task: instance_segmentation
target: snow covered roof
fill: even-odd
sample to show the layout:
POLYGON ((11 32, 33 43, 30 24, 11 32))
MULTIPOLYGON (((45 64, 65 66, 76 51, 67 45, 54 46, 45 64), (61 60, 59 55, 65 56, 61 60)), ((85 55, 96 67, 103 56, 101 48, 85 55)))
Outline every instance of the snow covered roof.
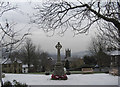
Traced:
POLYGON ((120 55, 120 51, 116 50, 115 51, 111 51, 110 54, 110 55, 115 56, 116 55, 120 55))
POLYGON ((28 65, 22 65, 23 68, 28 68, 28 65))
POLYGON ((17 61, 17 63, 22 63, 22 61, 18 59, 17 60, 15 57, 14 62, 17 61))
POLYGON ((96 68, 100 66, 96 65, 95 65, 96 68))
MULTIPOLYGON (((29 65, 26 64, 22 65, 22 68, 28 68, 28 66, 29 65)), ((31 67, 33 67, 32 63, 30 66, 31 67)))
POLYGON ((8 64, 12 63, 10 59, 5 58, 5 59, 2 60, 2 64, 8 64))
POLYGON ((48 57, 48 60, 55 60, 51 57, 48 57))
POLYGON ((18 63, 22 63, 22 61, 18 59, 15 58, 13 62, 12 62, 10 58, 6 58, 2 60, 2 64, 10 64, 16 61, 18 63))

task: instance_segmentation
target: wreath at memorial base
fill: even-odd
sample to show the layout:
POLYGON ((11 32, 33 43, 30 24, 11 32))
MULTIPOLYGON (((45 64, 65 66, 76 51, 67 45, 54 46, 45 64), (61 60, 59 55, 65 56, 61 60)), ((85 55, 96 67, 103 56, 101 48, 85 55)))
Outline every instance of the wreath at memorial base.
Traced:
POLYGON ((67 80, 69 78, 67 78, 66 74, 61 76, 52 74, 51 79, 54 80, 67 80))

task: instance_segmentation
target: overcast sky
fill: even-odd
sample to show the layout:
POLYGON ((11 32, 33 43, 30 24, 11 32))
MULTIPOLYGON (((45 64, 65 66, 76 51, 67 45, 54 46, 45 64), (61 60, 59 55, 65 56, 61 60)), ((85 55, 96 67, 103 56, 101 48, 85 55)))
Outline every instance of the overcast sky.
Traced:
POLYGON ((65 49, 70 48, 72 51, 72 53, 83 51, 89 50, 88 49, 90 45, 91 38, 95 36, 94 34, 95 26, 93 26, 90 30, 89 34, 88 35, 86 34, 82 34, 75 36, 74 35, 74 34, 71 29, 68 29, 68 31, 66 31, 62 37, 57 34, 57 31, 54 35, 54 36, 51 37, 47 36, 51 34, 49 33, 50 34, 45 33, 42 29, 39 29, 35 26, 37 25, 29 24, 29 16, 31 16, 34 12, 35 11, 31 8, 33 8, 35 4, 39 4, 35 2, 34 3, 30 2, 10 2, 13 4, 17 4, 18 8, 17 10, 8 12, 4 14, 0 20, 2 21, 0 22, 4 22, 6 19, 10 22, 14 22, 18 24, 14 27, 17 29, 25 28, 24 29, 26 30, 31 27, 30 33, 31 31, 32 35, 30 36, 29 36, 32 40, 34 44, 39 45, 43 50, 48 52, 51 53, 56 53, 55 44, 56 46, 57 42, 60 42, 63 47, 62 46, 61 53, 64 53, 65 49))

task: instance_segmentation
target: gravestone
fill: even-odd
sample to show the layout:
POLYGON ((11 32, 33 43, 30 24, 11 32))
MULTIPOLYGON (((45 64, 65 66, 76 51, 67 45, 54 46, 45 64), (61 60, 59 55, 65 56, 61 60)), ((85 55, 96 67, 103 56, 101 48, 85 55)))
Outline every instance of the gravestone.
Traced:
POLYGON ((55 46, 57 50, 57 62, 54 69, 54 75, 62 76, 65 75, 64 69, 63 65, 61 61, 60 50, 62 47, 62 46, 59 41, 58 44, 55 46))

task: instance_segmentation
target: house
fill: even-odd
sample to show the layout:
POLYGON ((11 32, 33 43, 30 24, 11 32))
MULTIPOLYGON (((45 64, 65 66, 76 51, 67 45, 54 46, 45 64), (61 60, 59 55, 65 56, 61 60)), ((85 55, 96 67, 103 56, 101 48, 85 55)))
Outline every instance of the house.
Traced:
POLYGON ((118 59, 120 55, 120 51, 116 50, 115 51, 111 51, 110 53, 111 59, 111 65, 109 66, 116 68, 114 67, 118 67, 118 59))
POLYGON ((2 72, 5 73, 21 73, 22 71, 22 62, 19 60, 15 58, 16 59, 12 60, 9 58, 4 58, 2 61, 2 72))
POLYGON ((119 68, 120 62, 118 61, 120 61, 119 57, 120 59, 120 51, 116 50, 115 51, 111 51, 110 53, 111 57, 111 61, 110 68, 111 68, 109 72, 111 74, 116 75, 120 74, 117 72, 120 70, 118 70, 120 67, 119 68))
MULTIPOLYGON (((22 67, 22 73, 28 73, 28 65, 27 64, 23 64, 22 67)), ((31 63, 29 72, 34 72, 35 70, 34 71, 34 67, 31 63)))
MULTIPOLYGON (((2 72, 5 73, 28 73, 28 65, 26 64, 22 64, 22 61, 18 59, 15 58, 13 61, 9 58, 5 58, 4 60, 3 58, 2 65, 2 72)), ((34 71, 34 66, 32 65, 30 65, 30 69, 29 72, 34 72, 35 70, 34 71)))
POLYGON ((28 65, 22 65, 22 73, 28 73, 28 65))

